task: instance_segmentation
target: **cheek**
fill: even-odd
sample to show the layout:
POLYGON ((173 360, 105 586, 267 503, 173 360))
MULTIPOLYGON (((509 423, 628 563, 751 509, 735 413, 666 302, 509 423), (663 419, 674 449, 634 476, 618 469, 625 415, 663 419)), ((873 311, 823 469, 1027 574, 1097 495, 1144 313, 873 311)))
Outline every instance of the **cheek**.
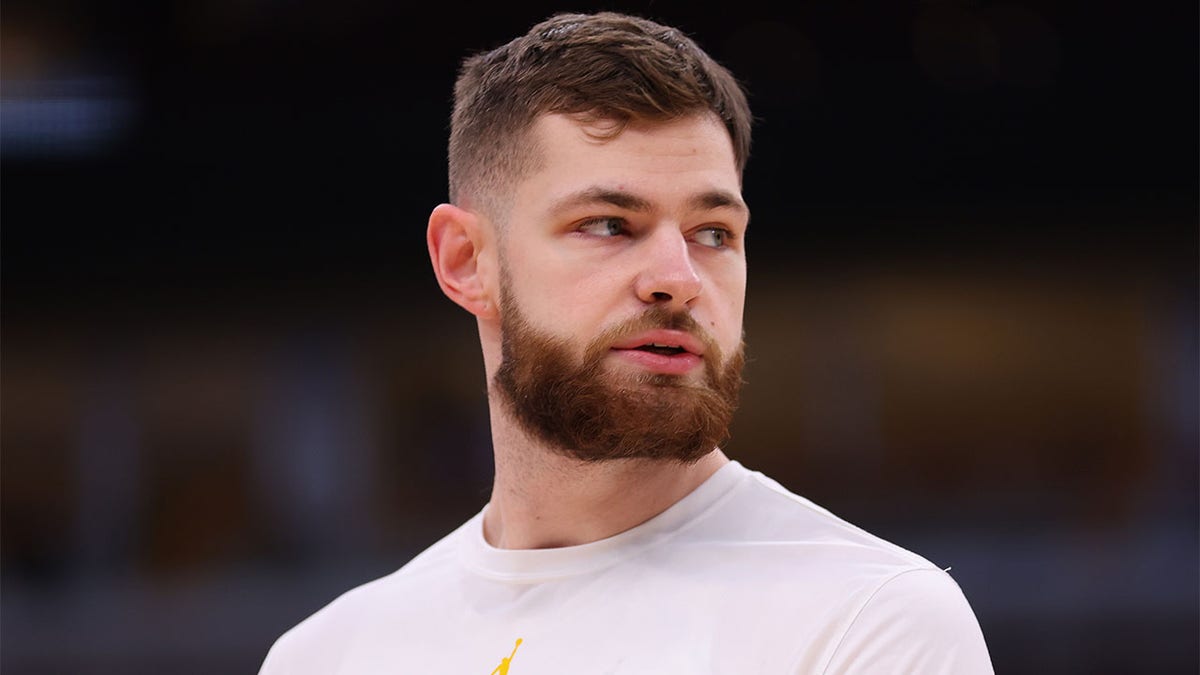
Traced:
POLYGON ((743 311, 746 288, 746 278, 744 265, 740 265, 731 269, 723 269, 711 275, 707 281, 708 290, 712 301, 719 306, 724 318, 735 320, 740 323, 743 311))
POLYGON ((741 341, 743 333, 742 313, 739 308, 731 308, 727 314, 723 316, 717 327, 712 328, 714 334, 721 342, 723 348, 727 351, 735 347, 741 341))
POLYGON ((528 320, 564 336, 571 333, 592 328, 609 308, 606 302, 608 285, 594 275, 583 274, 581 266, 550 264, 543 262, 525 261, 526 267, 522 270, 513 270, 512 284, 518 304, 528 320))

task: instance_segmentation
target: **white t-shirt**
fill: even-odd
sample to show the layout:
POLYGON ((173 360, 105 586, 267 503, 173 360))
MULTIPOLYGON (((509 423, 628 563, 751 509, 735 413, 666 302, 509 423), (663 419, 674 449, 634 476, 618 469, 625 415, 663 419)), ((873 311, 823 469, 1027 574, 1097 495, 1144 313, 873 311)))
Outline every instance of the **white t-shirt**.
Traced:
POLYGON ((862 531, 733 460, 679 502, 640 526, 595 543, 554 549, 508 550, 492 548, 482 537, 482 512, 394 573, 349 591, 280 637, 267 656, 260 675, 398 675, 402 673, 486 675, 684 674, 905 673, 969 675, 993 671, 977 620, 957 584, 945 572, 919 556, 862 531))

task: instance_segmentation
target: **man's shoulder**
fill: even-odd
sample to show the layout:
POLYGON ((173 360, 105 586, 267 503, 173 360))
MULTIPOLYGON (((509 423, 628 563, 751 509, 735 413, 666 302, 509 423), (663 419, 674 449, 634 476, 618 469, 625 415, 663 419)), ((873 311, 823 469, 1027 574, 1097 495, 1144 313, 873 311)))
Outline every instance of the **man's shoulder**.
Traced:
POLYGON ((414 557, 402 567, 387 575, 364 583, 344 592, 280 636, 272 646, 263 664, 260 675, 272 675, 277 673, 334 672, 324 665, 336 663, 355 636, 366 626, 371 625, 375 616, 384 609, 393 612, 398 603, 425 606, 417 595, 434 591, 437 586, 434 577, 454 567, 450 563, 456 555, 456 540, 473 520, 469 521, 414 557))
POLYGON ((844 672, 837 668, 825 669, 830 663, 863 665, 867 668, 849 668, 845 672, 924 672, 923 664, 947 662, 954 666, 936 672, 990 673, 987 651, 974 614, 956 581, 941 567, 919 554, 847 521, 759 472, 747 471, 741 484, 691 532, 685 532, 681 548, 688 564, 722 572, 705 578, 706 589, 723 597, 723 607, 738 623, 751 621, 769 606, 778 626, 801 627, 816 614, 824 618, 822 633, 835 636, 831 641, 808 643, 797 651, 800 672, 844 672), (888 631, 903 632, 905 638, 876 652, 888 631))
POLYGON ((729 543, 744 547, 783 552, 795 552, 810 560, 857 561, 890 567, 897 572, 906 569, 938 569, 934 564, 917 553, 873 533, 836 515, 828 509, 786 488, 777 481, 757 471, 747 470, 743 489, 734 492, 721 509, 714 510, 705 527, 698 530, 695 536, 709 539, 715 544, 729 543))
POLYGON ((942 568, 919 554, 841 518, 829 510, 783 487, 780 483, 759 472, 744 469, 737 488, 728 492, 724 499, 684 530, 667 546, 650 554, 661 569, 720 570, 705 577, 714 592, 727 593, 750 608, 769 600, 789 604, 787 599, 804 598, 804 602, 789 603, 799 608, 821 604, 832 611, 846 612, 866 599, 894 577, 912 571, 924 571, 952 582, 942 568))

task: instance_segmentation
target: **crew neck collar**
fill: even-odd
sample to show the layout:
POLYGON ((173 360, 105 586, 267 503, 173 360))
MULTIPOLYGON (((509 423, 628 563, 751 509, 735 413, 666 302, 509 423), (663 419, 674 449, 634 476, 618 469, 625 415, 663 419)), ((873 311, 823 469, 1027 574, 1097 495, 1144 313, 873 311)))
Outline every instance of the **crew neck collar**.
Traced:
POLYGON ((469 571, 496 580, 514 583, 531 583, 566 577, 601 569, 657 544, 674 535, 697 520, 718 503, 750 474, 737 460, 730 460, 690 493, 662 512, 642 524, 607 538, 581 545, 546 549, 500 549, 488 544, 483 535, 483 518, 487 506, 466 523, 459 547, 459 559, 469 571))

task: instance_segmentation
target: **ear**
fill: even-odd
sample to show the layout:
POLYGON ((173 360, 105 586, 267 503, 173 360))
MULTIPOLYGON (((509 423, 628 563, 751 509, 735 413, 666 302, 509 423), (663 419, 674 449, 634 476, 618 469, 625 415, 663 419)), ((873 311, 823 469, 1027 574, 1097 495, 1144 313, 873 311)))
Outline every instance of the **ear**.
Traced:
POLYGON ((491 239, 488 227, 477 214, 445 202, 437 206, 430 215, 427 232, 427 244, 433 268, 439 285, 446 296, 480 319, 489 319, 498 317, 497 304, 490 291, 494 288, 489 247, 491 239))

